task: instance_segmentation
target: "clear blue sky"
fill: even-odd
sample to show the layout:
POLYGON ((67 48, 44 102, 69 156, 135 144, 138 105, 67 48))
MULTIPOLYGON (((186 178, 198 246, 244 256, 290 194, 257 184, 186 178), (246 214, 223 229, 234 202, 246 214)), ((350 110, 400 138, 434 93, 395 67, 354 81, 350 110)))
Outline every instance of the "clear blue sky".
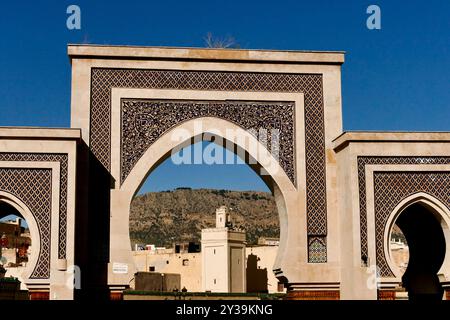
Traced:
MULTIPOLYGON (((318 50, 347 50, 346 60, 342 72, 344 129, 349 130, 387 130, 450 131, 450 0, 408 1, 395 0, 383 1, 281 1, 145 1, 129 0, 125 2, 92 0, 76 1, 5 1, 0 8, 0 28, 2 37, 0 51, 0 126, 39 126, 68 127, 70 122, 70 65, 66 53, 66 43, 119 44, 161 46, 204 46, 204 38, 208 31, 217 36, 232 35, 243 48, 318 50), (71 4, 80 5, 82 16, 80 31, 71 31, 66 28, 66 7, 71 4), (381 7, 381 30, 367 30, 366 25, 366 9, 371 3, 381 7)), ((182 186, 265 190, 264 186, 246 166, 224 166, 220 168, 197 166, 188 170, 164 163, 153 173, 144 190, 162 190, 182 186)))

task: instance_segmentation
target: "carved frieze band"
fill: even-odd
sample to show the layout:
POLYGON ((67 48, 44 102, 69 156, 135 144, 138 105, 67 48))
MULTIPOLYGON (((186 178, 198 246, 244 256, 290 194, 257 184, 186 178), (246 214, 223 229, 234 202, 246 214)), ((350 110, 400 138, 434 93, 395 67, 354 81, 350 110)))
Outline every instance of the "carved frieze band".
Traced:
POLYGON ((215 117, 227 120, 236 124, 254 134, 276 158, 287 175, 295 185, 294 118, 295 103, 281 102, 274 103, 266 102, 242 102, 220 101, 199 101, 122 99, 121 104, 121 182, 124 181, 134 166, 150 146, 156 141, 167 131, 178 124, 186 121, 202 117, 215 117), (272 133, 274 129, 279 133, 279 145, 276 150, 272 150, 272 133), (267 137, 258 137, 261 128, 267 132, 267 137))
POLYGON ((305 109, 305 130, 306 136, 305 147, 306 165, 307 215, 308 235, 327 235, 327 229, 325 143, 322 74, 255 73, 251 72, 182 71, 178 70, 119 69, 118 69, 92 68, 91 75, 90 149, 106 169, 110 170, 111 154, 111 88, 141 88, 207 90, 232 91, 303 92, 305 109))
MULTIPOLYGON (((450 174, 445 172, 374 172, 375 213, 376 251, 377 264, 380 268, 381 275, 385 277, 393 276, 393 272, 389 267, 384 252, 384 231, 385 225, 390 214, 394 209, 402 200, 411 195, 420 192, 425 192, 435 197, 444 203, 450 205, 449 201, 448 192, 450 189, 450 174)), ((425 166, 428 164, 450 164, 450 157, 358 157, 359 202, 360 204, 360 225, 361 247, 361 259, 368 257, 368 241, 367 230, 368 226, 367 215, 366 184, 365 165, 389 165, 396 164, 401 165, 408 164, 415 165, 420 164, 425 166)))

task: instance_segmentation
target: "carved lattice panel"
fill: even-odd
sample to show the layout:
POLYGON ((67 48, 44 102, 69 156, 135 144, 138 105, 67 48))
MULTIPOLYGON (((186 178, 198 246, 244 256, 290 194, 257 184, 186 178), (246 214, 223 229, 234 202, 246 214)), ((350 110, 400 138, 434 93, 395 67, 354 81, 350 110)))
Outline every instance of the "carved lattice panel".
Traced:
POLYGON ((50 276, 50 259, 51 237, 51 221, 52 187, 52 169, 14 168, 0 168, 0 190, 7 192, 12 194, 26 204, 32 213, 36 221, 38 227, 41 246, 36 265, 30 277, 33 279, 48 279, 50 276))

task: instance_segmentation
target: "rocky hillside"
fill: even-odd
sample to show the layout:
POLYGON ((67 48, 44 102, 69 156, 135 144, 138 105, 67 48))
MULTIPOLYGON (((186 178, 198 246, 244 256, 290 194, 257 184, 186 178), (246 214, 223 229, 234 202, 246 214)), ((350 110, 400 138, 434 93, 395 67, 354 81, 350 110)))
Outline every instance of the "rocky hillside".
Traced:
POLYGON ((233 220, 236 225, 246 230, 248 243, 256 243, 258 236, 279 237, 279 221, 278 214, 273 196, 269 193, 249 191, 237 191, 202 189, 179 188, 173 191, 153 192, 137 196, 132 202, 130 216, 130 234, 132 245, 136 243, 143 244, 155 244, 159 246, 171 246, 172 242, 189 241, 199 241, 201 229, 215 226, 215 209, 223 205, 231 208, 233 220))

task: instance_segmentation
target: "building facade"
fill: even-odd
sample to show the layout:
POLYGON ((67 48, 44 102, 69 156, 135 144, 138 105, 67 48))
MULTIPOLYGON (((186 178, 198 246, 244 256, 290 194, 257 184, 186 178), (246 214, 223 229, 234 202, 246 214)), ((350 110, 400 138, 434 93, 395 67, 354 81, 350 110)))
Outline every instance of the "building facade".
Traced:
MULTIPOLYGON (((133 251, 133 259, 138 272, 155 272, 163 274, 168 273, 180 275, 180 289, 184 288, 189 292, 204 292, 209 289, 203 287, 203 270, 202 265, 203 263, 202 252, 196 252, 192 253, 186 252, 176 252, 172 249, 164 250, 145 250, 133 251)), ((245 246, 245 270, 246 292, 261 293, 270 293, 285 292, 284 286, 275 276, 272 270, 278 251, 278 246, 268 245, 245 246)), ((225 288, 223 288, 217 292, 225 292, 225 288)), ((210 258, 217 259, 213 254, 210 258)), ((222 263, 226 263, 226 257, 222 257, 225 259, 222 263)))

